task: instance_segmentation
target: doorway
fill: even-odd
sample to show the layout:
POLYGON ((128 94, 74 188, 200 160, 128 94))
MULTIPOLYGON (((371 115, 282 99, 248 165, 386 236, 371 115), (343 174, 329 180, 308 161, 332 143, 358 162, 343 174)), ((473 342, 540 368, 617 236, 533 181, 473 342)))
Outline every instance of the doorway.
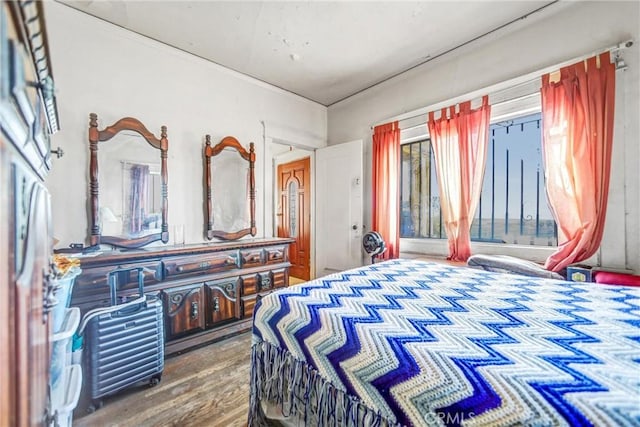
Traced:
POLYGON ((307 157, 287 163, 277 165, 277 205, 276 209, 277 225, 277 236, 296 239, 289 247, 289 256, 291 264, 290 271, 290 276, 304 280, 310 280, 311 226, 311 201, 310 158, 307 157))

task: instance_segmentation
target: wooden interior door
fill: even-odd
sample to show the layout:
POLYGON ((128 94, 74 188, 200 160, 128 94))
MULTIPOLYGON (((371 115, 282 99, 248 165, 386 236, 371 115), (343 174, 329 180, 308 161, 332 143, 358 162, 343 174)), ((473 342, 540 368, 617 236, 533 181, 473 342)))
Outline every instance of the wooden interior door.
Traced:
POLYGON ((310 280, 310 243, 311 221, 310 203, 311 193, 310 170, 310 158, 309 157, 291 162, 278 165, 277 170, 278 199, 277 218, 277 236, 294 238, 296 240, 289 246, 289 256, 291 264, 290 275, 305 280, 310 280))

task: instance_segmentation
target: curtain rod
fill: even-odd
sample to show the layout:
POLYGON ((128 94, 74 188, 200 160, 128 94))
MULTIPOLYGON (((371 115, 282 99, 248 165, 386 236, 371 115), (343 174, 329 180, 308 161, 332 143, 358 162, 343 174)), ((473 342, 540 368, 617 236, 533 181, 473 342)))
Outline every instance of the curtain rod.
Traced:
MULTIPOLYGON (((471 92, 469 94, 451 98, 448 100, 435 103, 430 106, 420 108, 411 112, 404 113, 370 126, 371 130, 380 125, 396 121, 400 122, 420 117, 427 114, 431 111, 435 111, 448 106, 457 104, 463 99, 471 98, 472 99, 479 97, 481 92, 489 92, 490 97, 531 83, 539 78, 544 74, 555 71, 558 69, 602 53, 609 52, 616 53, 612 58, 616 63, 616 69, 626 69, 627 65, 618 56, 619 51, 623 50, 632 46, 634 42, 633 40, 628 40, 606 48, 595 50, 591 52, 542 69, 510 80, 519 82, 511 86, 497 90, 491 90, 492 87, 503 86, 505 82, 498 83, 489 87, 471 92), (521 79, 527 79, 523 81, 518 81, 521 79), (408 114, 412 115, 406 116, 408 114)), ((491 105, 497 105, 518 100, 530 95, 529 94, 502 101, 491 105)), ((410 127, 405 129, 411 129, 416 127, 410 127)))

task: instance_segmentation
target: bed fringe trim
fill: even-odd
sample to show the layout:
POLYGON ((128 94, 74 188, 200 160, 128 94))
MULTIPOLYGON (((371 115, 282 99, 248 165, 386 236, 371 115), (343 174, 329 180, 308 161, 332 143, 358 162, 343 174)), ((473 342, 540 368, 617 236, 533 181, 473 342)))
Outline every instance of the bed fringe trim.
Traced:
POLYGON ((269 425, 260 406, 261 400, 277 404, 285 417, 292 417, 305 426, 337 426, 354 427, 364 425, 374 427, 400 427, 398 423, 367 407, 356 398, 337 388, 330 382, 321 377, 317 371, 302 361, 295 358, 289 353, 265 341, 253 344, 251 356, 250 402, 248 420, 248 427, 258 427, 269 425))

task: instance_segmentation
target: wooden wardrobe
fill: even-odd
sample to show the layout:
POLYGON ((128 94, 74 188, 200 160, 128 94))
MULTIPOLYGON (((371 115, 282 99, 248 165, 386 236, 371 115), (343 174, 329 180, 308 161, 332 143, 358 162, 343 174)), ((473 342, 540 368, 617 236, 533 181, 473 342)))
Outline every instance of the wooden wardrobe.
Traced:
POLYGON ((33 1, 2 1, 0 12, 0 376, 0 426, 48 425, 55 422, 48 410, 48 394, 50 350, 50 311, 56 301, 49 285, 50 266, 52 249, 50 203, 50 196, 43 182, 51 166, 50 135, 58 130, 57 115, 43 14, 43 3, 33 1))

